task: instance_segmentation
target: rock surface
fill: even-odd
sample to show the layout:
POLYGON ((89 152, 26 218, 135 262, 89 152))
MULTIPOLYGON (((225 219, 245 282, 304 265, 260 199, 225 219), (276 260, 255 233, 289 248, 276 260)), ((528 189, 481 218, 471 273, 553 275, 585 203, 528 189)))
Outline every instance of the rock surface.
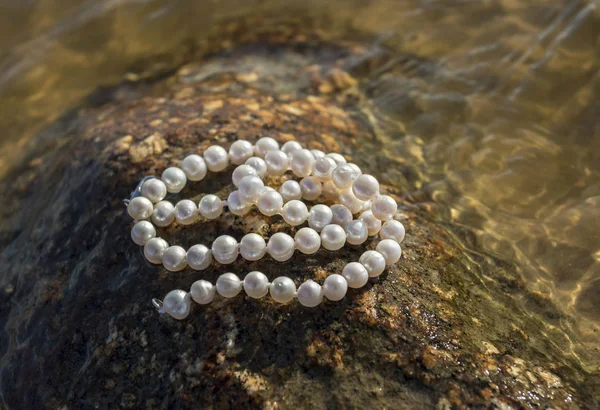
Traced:
MULTIPOLYGON (((310 36, 280 33, 242 40, 238 46, 216 49, 170 75, 117 86, 97 93, 85 107, 72 111, 41 136, 28 164, 1 182, 4 205, 0 212, 0 261, 4 269, 0 316, 6 327, 0 336, 2 397, 8 408, 315 408, 458 408, 484 406, 502 408, 596 408, 597 375, 590 375, 548 338, 539 318, 524 313, 515 300, 525 301, 552 320, 567 320, 550 302, 528 291, 509 263, 495 261, 494 281, 484 280, 477 272, 490 268, 478 254, 464 254, 447 227, 436 220, 437 207, 426 195, 404 194, 402 181, 412 178, 400 159, 390 155, 380 135, 383 119, 360 82, 386 61, 386 50, 357 43, 333 44, 310 36), (253 141, 266 135, 283 142, 294 138, 313 149, 339 152, 381 180, 383 189, 397 198, 407 233, 402 261, 362 289, 350 291, 346 299, 310 310, 295 303, 285 306, 241 296, 204 307, 195 304, 190 318, 180 322, 158 315, 149 301, 174 288, 186 289, 201 276, 213 281, 225 270, 242 274, 258 268, 272 278, 284 274, 298 279, 324 278, 374 244, 333 253, 320 251, 311 257, 296 254, 290 262, 281 264, 267 258, 252 264, 239 260, 232 266, 170 273, 145 261, 140 250, 129 238, 131 223, 121 202, 144 175, 154 174, 213 143, 227 145, 239 138, 253 141)), ((167 241, 176 244, 208 243, 224 231, 238 238, 250 230, 267 235, 287 229, 278 217, 266 218, 252 212, 247 219, 227 215, 216 222, 166 230, 167 241)), ((228 174, 188 186, 180 196, 195 198, 215 190, 223 198, 231 189, 228 174)), ((448 104, 468 116, 468 105, 453 100, 442 106, 431 105, 431 115, 442 115, 448 104)), ((403 126, 397 121, 391 134, 396 141, 404 137, 403 126)), ((404 114, 417 109, 406 93, 404 114)))

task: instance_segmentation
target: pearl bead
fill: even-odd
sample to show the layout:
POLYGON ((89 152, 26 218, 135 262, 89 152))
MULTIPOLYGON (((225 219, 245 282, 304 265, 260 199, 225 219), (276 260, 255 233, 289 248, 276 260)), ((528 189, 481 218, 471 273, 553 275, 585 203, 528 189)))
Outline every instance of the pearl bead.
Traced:
POLYGON ((156 226, 161 227, 165 227, 171 224, 175 219, 175 207, 171 202, 167 201, 162 201, 157 203, 152 214, 152 221, 156 226))
POLYGON ((326 158, 330 158, 335 161, 337 165, 341 165, 346 163, 347 162, 345 158, 341 154, 337 153, 329 153, 325 155, 326 158))
POLYGON ((188 265, 195 270, 203 270, 207 268, 211 265, 212 261, 212 251, 205 246, 201 244, 191 246, 186 255, 188 265))
POLYGON ((363 174, 358 177, 353 183, 352 188, 353 192, 358 199, 364 201, 373 199, 377 195, 379 194, 379 184, 377 180, 372 176, 367 174, 363 174))
POLYGON ((381 229, 380 234, 381 239, 394 239, 398 244, 402 242, 405 236, 405 228, 401 222, 394 220, 389 220, 383 224, 381 229))
POLYGON ((345 206, 340 204, 336 204, 331 206, 332 215, 332 219, 331 223, 334 224, 339 225, 345 228, 348 223, 353 220, 353 216, 349 209, 345 206))
POLYGON ((145 245, 150 239, 156 236, 156 231, 154 227, 150 222, 146 221, 141 221, 136 223, 132 228, 131 233, 131 237, 135 243, 141 246, 145 245))
POLYGON ((167 193, 167 188, 163 181, 156 178, 152 178, 147 180, 142 184, 141 191, 142 196, 148 199, 152 202, 155 203, 159 202, 164 199, 167 193))
POLYGON ((360 212, 364 204, 364 202, 356 198, 354 194, 351 189, 341 193, 338 199, 341 204, 346 206, 351 212, 353 214, 360 212))
POLYGON ((192 284, 190 291, 191 296, 194 301, 199 304, 207 304, 211 302, 214 298, 216 292, 216 288, 209 282, 205 280, 198 280, 192 284))
POLYGON ((258 175, 261 179, 265 177, 267 174, 267 170, 268 170, 266 162, 261 158, 257 157, 250 157, 245 163, 246 165, 250 165, 252 167, 256 170, 258 175))
POLYGON ((324 248, 331 251, 335 251, 340 249, 344 246, 346 239, 346 234, 343 228, 337 225, 330 224, 326 226, 321 232, 321 241, 324 248))
POLYGON ((164 297, 163 301, 163 305, 162 309, 171 316, 175 319, 182 320, 186 318, 189 314, 191 310, 191 298, 190 294, 182 290, 172 290, 164 297))
POLYGON ((286 303, 292 300, 296 293, 296 287, 294 283, 291 279, 287 277, 282 276, 276 278, 272 283, 270 289, 270 293, 272 298, 277 302, 282 303, 286 303))
POLYGON ((319 234, 312 228, 304 227, 297 231, 294 238, 295 242, 295 246, 301 253, 306 254, 313 254, 318 251, 321 245, 321 239, 319 234))
POLYGON ((368 281, 369 275, 367 269, 361 263, 357 262, 352 262, 347 264, 344 268, 342 272, 342 276, 346 279, 349 287, 354 288, 360 288, 364 286, 368 281))
POLYGON ((184 188, 187 181, 186 175, 182 169, 175 167, 169 167, 162 172, 161 179, 165 184, 169 193, 178 193, 184 188))
POLYGON ((247 295, 253 298, 258 299, 264 297, 268 293, 269 287, 269 282, 267 277, 263 273, 256 271, 254 271, 247 274, 243 282, 243 288, 247 295))
POLYGON ((211 248, 213 257, 221 264, 228 264, 233 263, 236 259, 239 253, 238 244, 236 240, 232 237, 228 235, 221 235, 214 241, 211 248))
POLYGON ((300 200, 302 197, 302 191, 300 185, 297 181, 293 180, 288 180, 283 183, 280 188, 279 191, 286 203, 287 201, 294 200, 300 200))
POLYGON ((348 287, 348 283, 346 279, 341 275, 337 274, 332 274, 327 277, 324 282, 323 286, 323 290, 324 296, 328 299, 332 301, 338 301, 342 299, 346 295, 348 287))
POLYGON ((196 221, 198 216, 198 210, 196 205, 193 201, 185 199, 178 202, 175 207, 175 217, 178 223, 182 225, 189 225, 196 221))
POLYGON ((325 157, 326 153, 322 151, 317 149, 314 149, 310 151, 315 159, 316 160, 318 160, 324 157, 325 157))
POLYGON ((378 234, 382 226, 382 222, 373 215, 371 211, 365 211, 360 215, 359 219, 365 222, 367 226, 369 236, 374 236, 378 234))
POLYGON ((242 239, 240 243, 240 252, 243 258, 250 261, 256 261, 260 259, 265 255, 267 248, 266 242, 263 237, 254 233, 250 233, 245 235, 242 239))
POLYGON ((279 143, 272 138, 268 137, 263 137, 258 140, 255 145, 255 154, 261 158, 265 158, 266 154, 270 151, 275 151, 279 150, 279 143))
POLYGON ((244 163, 248 158, 252 157, 254 153, 254 149, 253 145, 249 142, 244 140, 238 140, 234 142, 230 147, 228 155, 230 160, 232 164, 239 165, 244 163))
POLYGON ((222 214, 223 210, 223 202, 220 198, 215 195, 209 194, 202 198, 199 204, 199 211, 202 216, 207 219, 216 219, 222 214))
POLYGON ((257 206, 260 212, 264 215, 268 216, 272 216, 277 214, 281 212, 283 205, 283 199, 280 193, 276 191, 271 189, 272 190, 267 190, 260 195, 257 202, 257 206))
POLYGON ((353 167, 348 164, 340 164, 332 171, 331 178, 332 181, 338 189, 343 190, 350 188, 355 180, 360 176, 353 167))
POLYGON ((289 156, 295 151, 301 150, 302 148, 301 144, 300 144, 296 141, 287 141, 289 142, 285 142, 281 148, 281 150, 289 156))
POLYGON ((229 194, 227 201, 227 205, 230 212, 235 215, 241 216, 245 215, 249 212, 251 208, 251 204, 249 204, 241 200, 239 193, 239 191, 234 191, 229 194))
POLYGON ((163 239, 154 237, 147 241, 144 247, 144 255, 148 261, 154 264, 158 264, 162 263, 162 259, 164 252, 169 246, 167 242, 163 239))
POLYGON ((348 163, 348 165, 352 167, 359 176, 362 175, 362 171, 359 166, 353 163, 348 163))
POLYGON ((317 283, 311 280, 306 280, 298 289, 297 296, 298 300, 303 306, 308 307, 314 307, 320 304, 322 301, 323 296, 321 286, 317 283))
POLYGON ((384 256, 380 253, 374 250, 368 250, 361 255, 359 261, 367 270, 370 277, 376 277, 380 275, 385 270, 386 262, 384 256))
POLYGON ((193 181, 200 181, 206 177, 207 171, 207 165, 205 161, 200 155, 193 154, 184 158, 182 162, 182 168, 188 180, 193 181))
POLYGON ((309 213, 308 218, 308 225, 316 231, 320 232, 323 228, 331 223, 333 216, 331 209, 327 205, 319 204, 312 207, 309 213))
POLYGON ((301 149, 292 153, 290 165, 292 171, 296 176, 303 177, 309 176, 311 174, 315 160, 315 159, 311 152, 305 149, 301 149))
POLYGON ((153 206, 152 202, 148 199, 144 197, 136 197, 131 200, 127 206, 127 211, 130 216, 135 220, 141 220, 149 218, 153 212, 153 206))
POLYGON ((320 195, 322 191, 322 186, 318 179, 314 177, 309 176, 302 179, 299 184, 300 184, 303 199, 311 201, 317 199, 320 195))
POLYGON ((320 181, 324 182, 329 180, 333 171, 337 166, 336 162, 330 158, 325 157, 317 160, 314 165, 312 174, 320 181))
POLYGON ((242 179, 247 176, 259 176, 255 168, 246 164, 244 164, 239 166, 233 171, 232 176, 232 181, 235 186, 238 187, 242 179))
POLYGON ((305 222, 308 216, 308 209, 304 202, 296 200, 291 200, 283 206, 281 214, 284 219, 288 224, 292 226, 296 226, 301 224, 305 222))
POLYGON ((216 283, 217 292, 222 296, 228 298, 232 298, 239 294, 242 288, 242 282, 235 274, 231 273, 226 273, 219 276, 216 283))
POLYGON ((392 265, 399 261, 402 253, 400 245, 395 241, 391 239, 385 239, 380 241, 376 248, 376 250, 382 254, 386 261, 386 265, 392 265))
POLYGON ((267 165, 268 174, 275 176, 279 176, 284 174, 288 170, 290 159, 286 153, 282 151, 269 151, 265 157, 265 161, 267 165))
POLYGON ((371 205, 371 210, 374 216, 382 221, 386 221, 392 219, 395 215, 397 211, 398 206, 396 202, 392 197, 385 195, 381 195, 376 197, 373 201, 371 205))
POLYGON ((187 265, 186 257, 186 253, 185 249, 180 246, 170 246, 164 251, 162 259, 163 266, 169 271, 175 272, 183 270, 187 265))
POLYGON ((264 183, 259 177, 253 176, 247 176, 242 179, 239 186, 238 190, 239 194, 241 200, 249 204, 255 203, 262 192, 264 188, 264 183))
POLYGON ((226 150, 219 146, 214 145, 207 148, 203 154, 206 164, 208 168, 211 172, 219 172, 224 170, 228 167, 229 163, 229 158, 226 150))
POLYGON ((273 259, 282 262, 286 261, 292 257, 295 249, 295 243, 293 238, 287 234, 279 232, 274 234, 269 240, 267 246, 267 250, 273 259))
POLYGON ((361 220, 353 220, 347 224, 345 228, 347 236, 347 242, 352 245, 361 245, 367 240, 368 236, 368 230, 367 226, 365 222, 361 220))
POLYGON ((325 198, 330 201, 337 201, 339 197, 340 193, 336 186, 335 185, 332 181, 327 181, 323 183, 322 188, 322 193, 325 198))

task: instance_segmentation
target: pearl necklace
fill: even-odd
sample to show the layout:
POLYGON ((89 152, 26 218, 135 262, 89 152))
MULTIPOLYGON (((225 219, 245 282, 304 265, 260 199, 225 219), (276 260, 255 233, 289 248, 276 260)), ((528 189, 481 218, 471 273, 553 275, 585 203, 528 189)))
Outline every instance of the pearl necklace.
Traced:
POLYGON ((297 288, 292 279, 282 276, 270 282, 262 272, 249 272, 242 281, 233 273, 225 273, 218 278, 215 285, 205 280, 199 280, 193 283, 189 292, 177 289, 169 292, 162 301, 153 298, 153 304, 159 311, 182 321, 190 314, 192 299, 200 304, 209 304, 217 293, 226 298, 236 297, 243 288, 248 296, 258 299, 269 293, 276 302, 286 303, 295 298, 305 307, 316 307, 324 297, 332 301, 339 301, 345 296, 348 288, 361 288, 372 278, 380 275, 386 267, 395 263, 402 257, 400 245, 405 235, 404 225, 393 219, 397 211, 397 203, 389 196, 379 194, 379 182, 371 175, 363 174, 358 166, 349 163, 339 154, 305 149, 296 141, 288 141, 280 148, 276 140, 265 136, 254 145, 244 140, 235 141, 227 152, 223 147, 212 145, 201 156, 194 154, 187 156, 179 167, 166 168, 160 179, 152 176, 143 178, 126 202, 128 214, 136 221, 130 233, 133 241, 144 248, 144 255, 149 262, 163 265, 168 271, 180 271, 188 267, 197 270, 207 269, 214 260, 221 264, 232 264, 240 255, 247 260, 256 262, 268 253, 273 259, 282 262, 289 260, 297 250, 304 254, 314 254, 321 246, 330 251, 340 250, 345 244, 360 245, 370 236, 380 235, 381 240, 375 249, 363 253, 358 262, 349 262, 339 274, 329 274, 322 286, 309 279, 297 288), (254 205, 265 216, 279 215, 292 227, 308 222, 308 226, 298 230, 293 238, 286 233, 276 233, 267 240, 254 233, 246 234, 239 243, 232 236, 220 235, 209 248, 202 244, 195 244, 187 250, 179 246, 169 246, 165 240, 156 236, 155 226, 165 227, 175 222, 187 226, 202 218, 217 219, 227 209, 234 215, 245 216, 254 205), (225 171, 230 163, 236 165, 231 181, 238 188, 224 201, 214 195, 205 195, 198 204, 188 199, 180 200, 175 206, 164 199, 168 193, 178 194, 189 181, 202 181, 208 173, 225 171), (303 179, 285 181, 277 191, 262 182, 268 176, 280 176, 289 171, 303 179), (301 199, 313 201, 322 195, 335 205, 316 204, 309 210, 301 199), (359 214, 359 219, 353 219, 353 214, 359 214))

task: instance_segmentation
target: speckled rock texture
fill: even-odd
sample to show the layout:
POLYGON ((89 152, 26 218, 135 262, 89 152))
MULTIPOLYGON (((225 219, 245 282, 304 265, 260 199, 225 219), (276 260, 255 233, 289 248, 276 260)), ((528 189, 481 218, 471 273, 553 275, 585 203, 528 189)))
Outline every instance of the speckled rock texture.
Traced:
MULTIPOLYGON (((1 183, 0 240, 3 282, 0 315, 5 330, 0 334, 2 399, 6 407, 15 409, 100 408, 314 409, 527 408, 597 408, 597 377, 586 373, 547 338, 537 318, 520 311, 514 300, 525 300, 556 321, 562 316, 548 301, 528 292, 510 264, 495 260, 495 281, 483 281, 476 273, 488 260, 462 251, 447 226, 437 222, 437 207, 427 194, 406 193, 402 182, 411 179, 410 171, 388 152, 380 130, 397 142, 406 137, 401 122, 385 123, 381 111, 370 103, 369 89, 360 85, 390 58, 383 47, 357 43, 332 44, 317 37, 286 32, 240 39, 237 45, 215 46, 175 72, 98 91, 83 107, 67 114, 41 136, 27 166, 17 169, 1 183), (290 262, 279 263, 267 258, 251 264, 240 259, 231 266, 173 273, 149 264, 128 235, 132 224, 121 202, 144 175, 154 174, 215 142, 226 146, 240 138, 252 141, 267 135, 282 142, 295 139, 311 148, 339 152, 379 179, 383 190, 397 198, 407 233, 401 261, 363 289, 350 291, 344 300, 309 309, 296 303, 280 306, 269 299, 255 300, 241 295, 228 301, 218 297, 210 306, 195 305, 188 320, 176 321, 158 314, 149 302, 175 288, 188 289, 197 278, 213 280, 228 270, 242 275, 254 269, 264 271, 270 279, 285 274, 299 282, 310 277, 321 281, 376 243, 308 256, 296 254, 290 262)), ((246 219, 227 214, 217 221, 167 229, 163 234, 171 244, 210 243, 218 234, 229 233, 239 239, 249 231, 266 235, 290 230, 279 217, 266 218, 253 211, 246 219)), ((206 193, 218 192, 223 197, 232 190, 229 172, 187 186, 180 197, 197 199, 206 193)), ((468 114, 464 100, 458 109, 468 114)))

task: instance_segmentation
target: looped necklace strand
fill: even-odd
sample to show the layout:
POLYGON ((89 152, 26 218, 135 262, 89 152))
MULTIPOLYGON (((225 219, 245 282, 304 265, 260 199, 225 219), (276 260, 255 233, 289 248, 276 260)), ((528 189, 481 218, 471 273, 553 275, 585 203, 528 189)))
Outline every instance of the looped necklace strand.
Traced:
POLYGON ((215 261, 221 264, 231 264, 241 255, 245 260, 256 261, 268 254, 278 262, 290 260, 296 250, 307 255, 314 254, 322 247, 330 251, 340 250, 345 244, 362 245, 370 235, 381 237, 375 250, 366 250, 357 261, 348 263, 339 274, 330 274, 321 285, 309 279, 297 288, 293 280, 282 275, 271 281, 260 271, 249 272, 242 281, 235 273, 223 273, 214 284, 201 279, 193 283, 189 292, 177 289, 169 292, 163 300, 153 299, 153 304, 159 311, 182 321, 190 314, 192 299, 199 304, 209 304, 217 293, 226 298, 234 297, 244 290, 248 296, 258 299, 269 293, 276 302, 286 303, 296 298, 304 307, 318 306, 324 297, 332 301, 339 301, 345 296, 348 288, 361 288, 372 278, 380 275, 387 265, 395 264, 401 257, 401 243, 405 235, 405 227, 394 219, 398 205, 392 197, 380 194, 378 181, 371 175, 363 174, 358 166, 350 163, 340 154, 305 149, 296 141, 288 141, 280 147, 276 140, 265 136, 253 144, 244 140, 234 141, 228 151, 217 145, 209 146, 201 156, 194 154, 185 157, 180 167, 168 167, 159 178, 151 176, 143 178, 126 202, 128 214, 136 221, 130 233, 133 241, 144 248, 144 255, 149 262, 163 265, 168 271, 181 271, 188 266, 195 270, 205 270, 215 261), (246 234, 240 242, 228 235, 220 235, 211 245, 197 244, 186 250, 179 246, 171 246, 157 235, 155 226, 166 227, 175 222, 181 225, 190 225, 203 218, 210 220, 220 217, 226 208, 234 215, 245 216, 254 205, 265 216, 280 215, 289 226, 295 227, 308 222, 308 226, 298 230, 293 238, 285 233, 276 233, 267 240, 255 233, 246 234), (232 175, 232 182, 237 188, 225 201, 212 194, 203 196, 198 205, 190 199, 181 200, 175 205, 165 199, 167 193, 178 194, 189 181, 202 181, 208 173, 225 171, 231 163, 237 166, 232 175), (264 184, 266 176, 283 176, 289 170, 301 181, 287 180, 277 190, 264 184), (302 200, 313 201, 322 196, 335 205, 316 204, 309 209, 302 200))

